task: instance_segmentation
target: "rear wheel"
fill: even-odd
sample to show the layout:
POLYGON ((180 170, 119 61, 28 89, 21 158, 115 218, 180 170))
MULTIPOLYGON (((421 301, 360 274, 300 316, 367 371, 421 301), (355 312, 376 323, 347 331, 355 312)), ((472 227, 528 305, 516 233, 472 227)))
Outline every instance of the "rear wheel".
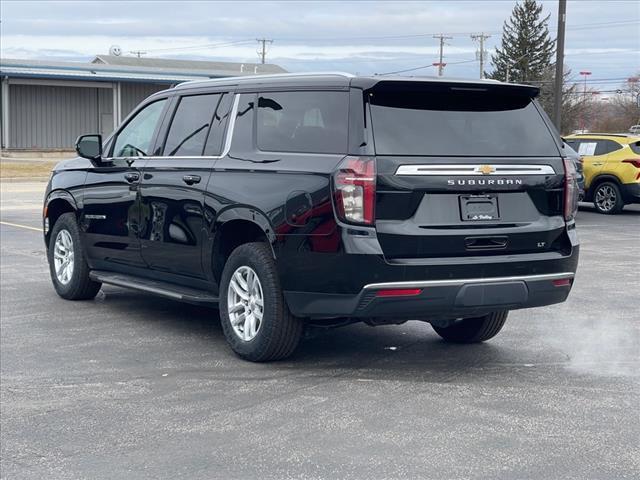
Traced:
POLYGON ((508 311, 503 311, 499 312, 494 312, 485 316, 479 317, 467 318, 460 320, 448 327, 437 327, 432 325, 433 329, 446 341, 457 343, 476 343, 488 340, 497 335, 504 325, 507 319, 508 311))
POLYGON ((617 214, 623 209, 624 203, 620 189, 614 182, 603 182, 596 187, 593 196, 594 206, 599 213, 606 214, 617 214))
POLYGON ((290 314, 283 296, 270 247, 264 243, 249 243, 237 247, 231 254, 225 265, 222 275, 220 293, 220 316, 225 337, 235 353, 248 360, 259 362, 282 359, 292 354, 300 340, 303 328, 302 320, 290 314))
POLYGON ((58 218, 51 232, 48 253, 48 258, 52 282, 58 295, 65 299, 76 300, 93 299, 101 288, 101 283, 93 281, 89 278, 89 268, 85 258, 83 248, 80 240, 79 231, 75 215, 71 213, 65 213, 58 218))

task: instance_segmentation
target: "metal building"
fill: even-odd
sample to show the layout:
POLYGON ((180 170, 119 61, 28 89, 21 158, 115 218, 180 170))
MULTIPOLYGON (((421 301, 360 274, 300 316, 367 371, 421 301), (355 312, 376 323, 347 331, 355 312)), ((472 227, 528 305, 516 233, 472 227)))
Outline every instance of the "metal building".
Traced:
POLYGON ((63 62, 5 59, 0 59, 0 76, 2 80, 1 105, 1 144, 3 149, 18 150, 34 150, 71 149, 77 136, 84 133, 99 132, 107 136, 142 99, 155 92, 188 80, 271 73, 287 72, 278 65, 180 60, 99 55, 91 63, 63 62))

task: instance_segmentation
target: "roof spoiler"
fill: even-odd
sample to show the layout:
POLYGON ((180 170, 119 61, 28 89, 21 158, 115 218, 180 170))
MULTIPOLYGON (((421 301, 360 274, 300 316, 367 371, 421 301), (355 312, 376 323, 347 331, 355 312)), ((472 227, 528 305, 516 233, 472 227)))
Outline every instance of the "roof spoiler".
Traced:
POLYGON ((510 96, 525 96, 530 98, 534 98, 538 96, 541 88, 531 85, 519 84, 500 82, 493 80, 463 80, 432 78, 406 77, 390 78, 381 77, 380 79, 368 77, 370 78, 354 78, 352 81, 352 86, 369 90, 374 90, 383 91, 389 89, 394 90, 400 88, 405 89, 409 92, 414 91, 431 91, 435 93, 454 92, 478 92, 497 93, 510 96))

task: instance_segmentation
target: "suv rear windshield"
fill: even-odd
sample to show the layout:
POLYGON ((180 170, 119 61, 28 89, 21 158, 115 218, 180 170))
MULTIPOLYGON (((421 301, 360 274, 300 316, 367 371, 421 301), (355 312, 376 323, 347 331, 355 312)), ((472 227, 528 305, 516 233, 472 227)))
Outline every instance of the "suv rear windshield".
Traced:
POLYGON ((500 92, 482 88, 446 87, 441 85, 413 87, 404 87, 373 89, 369 91, 376 155, 466 156, 558 156, 559 153, 552 135, 532 100, 526 95, 508 94, 503 87, 500 92))

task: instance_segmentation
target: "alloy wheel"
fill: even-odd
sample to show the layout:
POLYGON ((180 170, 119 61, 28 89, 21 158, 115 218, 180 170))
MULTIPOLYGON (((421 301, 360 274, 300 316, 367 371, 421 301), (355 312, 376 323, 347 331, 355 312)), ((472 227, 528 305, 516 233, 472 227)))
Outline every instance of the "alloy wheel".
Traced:
POLYGON ((597 189, 595 196, 595 201, 599 209, 605 212, 609 212, 615 207, 617 200, 617 196, 616 192, 613 187, 607 185, 603 185, 597 189))
POLYGON ((250 341, 256 336, 262 324, 264 312, 264 297, 261 283, 255 271, 251 268, 247 266, 241 266, 232 274, 229 284, 227 294, 227 305, 229 318, 234 332, 241 340, 250 341))
POLYGON ((68 230, 62 229, 57 234, 54 246, 54 265, 56 277, 59 282, 64 285, 68 284, 71 280, 74 268, 74 257, 73 240, 68 230))

